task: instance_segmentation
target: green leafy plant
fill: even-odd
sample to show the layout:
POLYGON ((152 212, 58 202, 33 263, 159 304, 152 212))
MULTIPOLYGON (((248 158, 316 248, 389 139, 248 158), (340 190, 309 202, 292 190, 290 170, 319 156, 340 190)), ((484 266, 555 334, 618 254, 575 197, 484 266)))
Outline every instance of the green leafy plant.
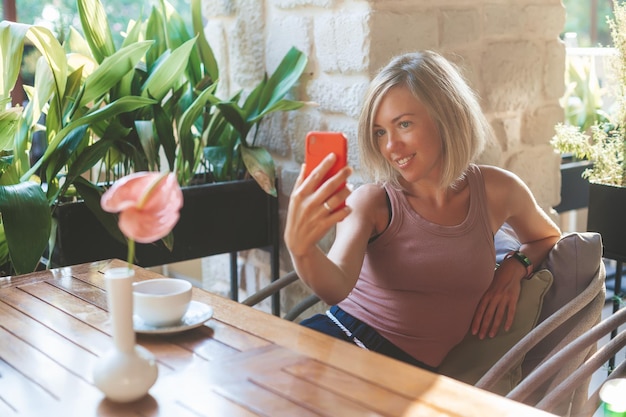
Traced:
POLYGON ((589 91, 586 95, 588 99, 585 108, 586 117, 576 117, 568 124, 558 123, 555 128, 555 134, 551 141, 552 146, 561 153, 570 153, 579 159, 586 159, 592 162, 592 167, 584 171, 583 176, 593 182, 618 186, 626 186, 626 162, 624 158, 626 151, 626 47, 626 5, 614 1, 614 19, 608 19, 612 37, 617 51, 612 60, 613 71, 617 76, 617 107, 614 113, 608 115, 600 114, 593 108, 598 104, 594 94, 589 91), (594 122, 589 126, 590 121, 594 122))
POLYGON ((592 126, 597 123, 604 123, 608 121, 609 115, 602 109, 603 103, 602 96, 604 92, 600 86, 596 72, 594 59, 586 59, 586 57, 568 55, 566 58, 566 68, 565 77, 566 91, 561 100, 561 104, 565 111, 565 119, 568 124, 580 127, 581 131, 586 131, 592 126))
POLYGON ((583 172, 583 177, 593 182, 619 186, 624 186, 626 177, 624 159, 625 151, 624 132, 623 128, 614 126, 608 123, 602 125, 596 124, 591 127, 592 135, 588 135, 580 131, 580 127, 563 124, 558 124, 555 129, 556 133, 551 142, 553 147, 563 153, 570 153, 580 160, 588 160, 593 162, 592 167, 587 169, 583 172))
POLYGON ((35 269, 45 251, 54 247, 54 226, 51 212, 59 201, 80 198, 114 236, 123 241, 114 216, 102 211, 98 202, 108 184, 131 172, 167 170, 175 173, 180 184, 184 186, 197 180, 224 181, 253 176, 268 193, 276 195, 273 159, 267 150, 255 144, 259 123, 272 112, 294 110, 304 103, 286 98, 298 80, 306 64, 306 57, 294 48, 288 52, 272 76, 266 76, 244 101, 242 91, 225 100, 215 96, 219 79, 219 69, 202 27, 200 0, 191 0, 193 35, 189 34, 179 14, 164 0, 159 8, 152 8, 147 20, 129 20, 121 47, 115 46, 104 9, 99 0, 77 0, 83 35, 73 28, 62 45, 47 28, 8 22, 0 22, 0 147, 0 266, 8 263, 15 273, 29 272, 35 269), (29 102, 24 106, 11 106, 10 92, 16 83, 25 42, 33 45, 41 55, 36 65, 34 85, 25 87, 29 102), (44 135, 45 149, 39 159, 31 158, 35 134, 44 135))

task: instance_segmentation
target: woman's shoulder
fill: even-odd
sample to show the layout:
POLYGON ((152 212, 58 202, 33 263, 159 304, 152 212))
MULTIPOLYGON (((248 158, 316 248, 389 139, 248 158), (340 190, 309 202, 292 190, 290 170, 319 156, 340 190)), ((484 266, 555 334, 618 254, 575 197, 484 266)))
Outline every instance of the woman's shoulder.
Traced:
POLYGON ((511 185, 512 182, 518 182, 522 180, 514 173, 506 169, 491 165, 477 165, 478 168, 481 174, 484 179, 486 186, 493 185, 511 185))
POLYGON ((375 183, 365 183, 354 188, 354 189, 348 198, 348 202, 356 203, 359 205, 364 205, 368 207, 371 207, 386 201, 386 191, 383 184, 375 183))
POLYGON ((387 192, 383 184, 375 183, 368 183, 359 186, 352 192, 348 199, 347 203, 353 208, 353 212, 357 218, 361 218, 364 224, 372 225, 372 231, 371 236, 375 236, 385 230, 389 222, 390 214, 389 210, 387 192))

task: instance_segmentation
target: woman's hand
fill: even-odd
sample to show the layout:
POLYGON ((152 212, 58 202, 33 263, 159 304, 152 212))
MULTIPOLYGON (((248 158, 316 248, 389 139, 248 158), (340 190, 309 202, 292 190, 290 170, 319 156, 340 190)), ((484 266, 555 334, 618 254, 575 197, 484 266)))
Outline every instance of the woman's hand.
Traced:
POLYGON ((330 230, 336 223, 341 221, 351 212, 348 206, 336 209, 343 204, 350 193, 348 188, 344 187, 336 191, 341 185, 346 182, 352 171, 348 166, 344 168, 326 182, 322 183, 324 176, 333 166, 336 156, 330 153, 311 173, 308 177, 304 179, 304 165, 303 165, 290 197, 284 236, 286 245, 292 256, 297 258, 305 255, 314 248, 317 244, 330 230))
POLYGON ((507 332, 512 325, 521 289, 521 282, 519 276, 519 270, 509 266, 516 266, 509 262, 505 262, 495 271, 493 281, 479 302, 471 326, 472 333, 482 339, 486 336, 494 337, 504 322, 504 328, 507 332))

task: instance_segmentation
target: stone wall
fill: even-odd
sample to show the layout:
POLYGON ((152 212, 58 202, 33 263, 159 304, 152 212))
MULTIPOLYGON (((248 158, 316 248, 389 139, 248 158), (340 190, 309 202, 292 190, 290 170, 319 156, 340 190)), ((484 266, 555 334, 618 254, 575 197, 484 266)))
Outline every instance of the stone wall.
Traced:
MULTIPOLYGON (((264 127, 264 143, 274 155, 280 183, 279 200, 283 221, 289 195, 303 159, 304 137, 309 130, 331 130, 344 132, 349 139, 351 152, 349 162, 355 168, 354 183, 360 183, 359 164, 355 147, 358 115, 362 98, 372 75, 394 55, 418 49, 432 49, 442 53, 460 66, 470 83, 479 93, 482 105, 496 133, 497 141, 488 146, 479 161, 508 169, 518 174, 528 185, 546 212, 558 203, 560 186, 559 156, 552 151, 549 141, 553 134, 553 126, 564 117, 558 101, 564 90, 565 47, 558 37, 565 23, 565 9, 559 0, 233 0, 204 1, 207 36, 219 62, 223 78, 220 93, 250 89, 266 72, 271 73, 290 47, 295 46, 309 57, 308 65, 294 98, 315 103, 302 110, 274 117, 264 127)), ((241 270, 247 291, 253 291, 269 270, 263 252, 243 254, 241 270)), ((289 270, 291 266, 287 252, 283 250, 281 256, 283 269, 289 270)), ((322 245, 327 248, 331 240, 330 235, 322 245)))

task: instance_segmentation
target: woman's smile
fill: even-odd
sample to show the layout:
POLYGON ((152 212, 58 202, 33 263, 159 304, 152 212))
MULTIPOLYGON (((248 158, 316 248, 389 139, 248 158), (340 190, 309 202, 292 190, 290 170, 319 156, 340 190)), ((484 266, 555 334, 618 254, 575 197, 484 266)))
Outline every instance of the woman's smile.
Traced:
POLYGON ((405 157, 399 158, 395 160, 396 164, 401 168, 403 168, 415 157, 415 153, 412 154, 405 157))

